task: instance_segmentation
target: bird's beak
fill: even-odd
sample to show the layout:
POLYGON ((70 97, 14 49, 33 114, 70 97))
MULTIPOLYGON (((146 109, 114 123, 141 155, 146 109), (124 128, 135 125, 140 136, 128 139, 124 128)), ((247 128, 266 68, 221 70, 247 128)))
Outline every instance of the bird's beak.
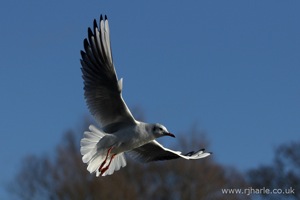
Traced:
POLYGON ((167 136, 170 136, 175 138, 175 135, 171 133, 168 132, 164 134, 167 136))

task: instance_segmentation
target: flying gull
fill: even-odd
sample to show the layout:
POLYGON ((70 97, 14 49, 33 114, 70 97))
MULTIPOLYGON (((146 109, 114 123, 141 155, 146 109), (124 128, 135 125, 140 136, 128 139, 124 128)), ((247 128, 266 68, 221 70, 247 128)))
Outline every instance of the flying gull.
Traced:
POLYGON ((128 108, 122 96, 123 79, 118 80, 113 61, 110 42, 110 32, 107 18, 100 15, 100 20, 99 29, 95 19, 93 29, 88 28, 88 36, 84 41, 84 51, 81 51, 82 76, 84 81, 84 94, 87 105, 91 113, 100 124, 102 128, 98 129, 93 125, 89 125, 89 131, 84 131, 84 136, 80 143, 83 163, 87 163, 87 170, 91 173, 96 173, 96 176, 103 176, 110 175, 121 168, 126 166, 124 152, 142 162, 146 162, 162 160, 167 160, 179 158, 190 159, 200 159, 208 156, 212 153, 206 152, 202 149, 198 151, 192 151, 186 154, 165 148, 154 139, 164 136, 176 137, 169 132, 165 126, 157 123, 153 124, 137 121, 128 108))

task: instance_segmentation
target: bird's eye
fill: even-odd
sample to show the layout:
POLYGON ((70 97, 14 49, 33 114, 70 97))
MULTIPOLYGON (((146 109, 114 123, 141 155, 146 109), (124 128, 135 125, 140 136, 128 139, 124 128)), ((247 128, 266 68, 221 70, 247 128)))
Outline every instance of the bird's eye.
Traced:
POLYGON ((159 129, 161 132, 163 130, 160 126, 159 129))

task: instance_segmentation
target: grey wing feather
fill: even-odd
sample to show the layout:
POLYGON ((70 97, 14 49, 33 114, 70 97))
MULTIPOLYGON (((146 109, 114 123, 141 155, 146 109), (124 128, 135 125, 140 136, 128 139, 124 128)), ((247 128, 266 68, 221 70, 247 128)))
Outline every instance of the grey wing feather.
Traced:
POLYGON ((128 152, 129 155, 138 160, 142 162, 148 162, 162 160, 167 160, 180 158, 189 159, 198 159, 206 157, 210 155, 212 153, 208 152, 204 152, 204 149, 195 152, 193 151, 186 154, 183 154, 179 151, 174 151, 164 147, 159 143, 155 140, 153 141, 148 143, 142 146, 132 150, 128 152))
POLYGON ((101 14, 100 21, 100 30, 98 30, 96 20, 94 20, 94 25, 93 32, 89 27, 88 32, 88 38, 84 40, 84 51, 81 51, 82 76, 84 81, 84 95, 89 109, 91 113, 102 126, 106 126, 110 124, 119 122, 128 123, 135 123, 135 120, 123 99, 121 94, 122 90, 122 78, 118 81, 115 69, 113 63, 110 42, 109 28, 108 24, 107 17, 103 18, 101 14))

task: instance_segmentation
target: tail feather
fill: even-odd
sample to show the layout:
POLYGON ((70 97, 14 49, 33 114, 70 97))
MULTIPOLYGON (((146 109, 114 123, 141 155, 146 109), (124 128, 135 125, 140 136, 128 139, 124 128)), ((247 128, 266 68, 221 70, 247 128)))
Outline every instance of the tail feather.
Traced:
POLYGON ((80 150, 82 155, 84 155, 91 151, 93 149, 89 147, 81 147, 81 149, 80 150))
POLYGON ((97 142, 97 140, 99 140, 102 136, 93 132, 85 131, 84 134, 85 139, 90 141, 93 142, 97 142))
MULTIPOLYGON (((105 133, 97 129, 95 126, 91 125, 90 124, 89 129, 91 131, 85 131, 84 133, 84 137, 82 138, 80 142, 81 148, 80 150, 82 155, 83 155, 82 160, 85 163, 89 163, 93 158, 93 160, 96 158, 94 158, 97 153, 97 144, 102 137, 105 136, 105 133)), ((97 160, 99 160, 98 158, 97 160)), ((101 163, 101 160, 100 161, 101 163)))
POLYGON ((124 153, 120 153, 122 154, 118 154, 114 159, 111 164, 109 169, 105 175, 108 175, 113 174, 114 171, 118 171, 118 170, 122 168, 120 167, 124 167, 126 166, 126 162, 124 153))
MULTIPOLYGON (((99 168, 102 163, 105 159, 107 152, 108 149, 97 149, 97 145, 98 143, 106 134, 92 125, 90 125, 89 128, 90 131, 85 131, 84 133, 84 137, 82 138, 80 143, 81 147, 80 151, 82 155, 82 160, 83 162, 88 164, 87 169, 90 173, 96 172, 96 176, 100 176, 99 168)), ((102 174, 102 176, 109 175, 113 174, 113 172, 118 170, 122 167, 126 167, 126 162, 125 158, 124 153, 120 153, 115 156, 106 172, 102 174)), ((109 155, 107 163, 111 159, 109 155)))
POLYGON ((99 170, 98 170, 102 162, 104 161, 105 157, 106 156, 97 155, 95 154, 92 159, 88 162, 88 165, 87 170, 91 173, 96 172, 97 174, 99 170))
POLYGON ((97 144, 99 140, 99 138, 97 141, 93 140, 95 141, 91 140, 87 139, 89 138, 83 138, 81 141, 81 147, 90 148, 94 147, 96 143, 97 144))
POLYGON ((82 161, 85 163, 89 163, 93 157, 94 156, 96 155, 97 151, 97 149, 95 148, 91 148, 93 149, 86 149, 85 152, 87 152, 84 156, 83 154, 82 161))
MULTIPOLYGON (((121 167, 125 167, 126 166, 126 162, 125 158, 124 153, 119 153, 121 154, 116 155, 112 161, 107 171, 103 174, 101 175, 103 176, 110 175, 114 173, 114 171, 117 171, 121 169, 121 167)), ((97 178, 100 174, 100 173, 97 169, 96 174, 97 178)))

